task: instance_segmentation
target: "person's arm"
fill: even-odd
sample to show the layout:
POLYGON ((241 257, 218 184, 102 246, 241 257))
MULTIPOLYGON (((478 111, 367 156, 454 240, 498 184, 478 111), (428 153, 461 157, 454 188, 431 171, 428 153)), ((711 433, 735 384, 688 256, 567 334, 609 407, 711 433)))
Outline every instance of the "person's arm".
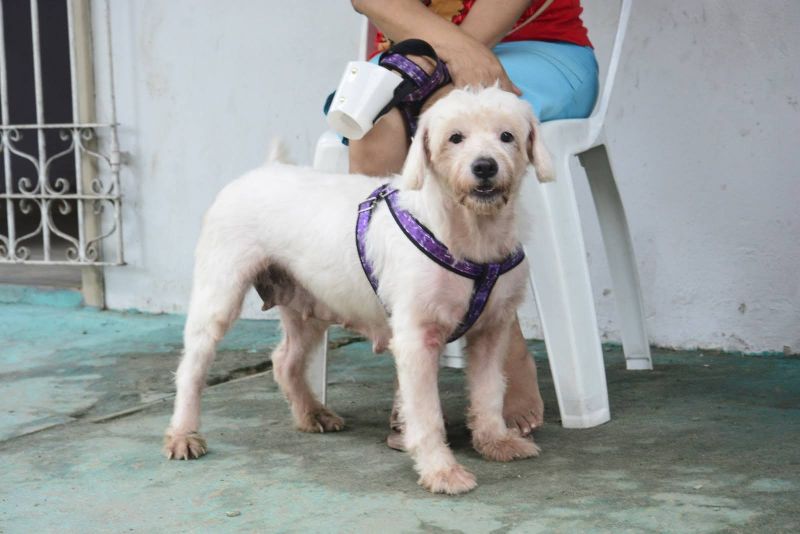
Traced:
MULTIPOLYGON (((467 85, 490 85, 498 80, 504 89, 521 94, 509 79, 503 68, 488 46, 495 39, 500 40, 519 17, 527 3, 520 0, 483 0, 476 2, 472 10, 485 1, 487 6, 482 8, 469 26, 470 33, 436 15, 418 0, 351 0, 356 11, 365 15, 391 40, 400 41, 411 38, 418 38, 429 42, 447 66, 454 83, 458 88, 467 85), (471 34, 487 38, 486 45, 471 34), (488 14, 492 8, 499 13, 488 14)), ((464 23, 473 15, 471 10, 464 23)))
POLYGON ((513 27, 522 14, 531 4, 530 0, 476 0, 466 17, 459 26, 461 30, 482 43, 490 49, 501 41, 513 27))
POLYGON ((368 17, 372 23, 376 26, 391 40, 397 42, 408 39, 417 38, 429 42, 435 49, 444 48, 449 41, 458 40, 463 37, 457 27, 434 13, 426 7, 418 0, 350 0, 356 11, 368 17))

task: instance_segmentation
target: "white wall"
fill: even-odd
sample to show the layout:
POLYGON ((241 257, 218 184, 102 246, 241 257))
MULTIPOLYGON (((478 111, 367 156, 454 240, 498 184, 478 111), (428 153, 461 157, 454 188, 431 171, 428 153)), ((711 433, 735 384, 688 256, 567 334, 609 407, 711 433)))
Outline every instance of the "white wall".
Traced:
MULTIPOLYGON (((660 345, 714 347, 745 351, 800 351, 800 152, 800 31, 800 3, 791 0, 762 2, 681 0, 670 2, 635 2, 620 74, 608 118, 609 140, 622 193, 633 230, 652 342, 660 345)), ((601 328, 615 340, 613 294, 603 295, 611 287, 594 218, 587 216, 585 225, 601 328)), ((607 2, 586 2, 588 27, 607 2)), ((588 188, 584 186, 581 201, 591 212, 588 188)))
MULTIPOLYGON (((347 3, 314 1, 313 12, 294 2, 260 1, 221 2, 214 0, 117 0, 111 6, 118 118, 121 125, 121 148, 131 153, 131 162, 123 176, 126 267, 106 269, 107 304, 111 308, 151 311, 182 312, 187 304, 190 287, 193 251, 203 213, 217 192, 228 182, 264 161, 271 138, 282 136, 298 162, 310 162, 312 146, 324 126, 322 108, 326 95, 335 88, 344 63, 357 53, 359 19, 347 3)), ((254 303, 248 306, 248 315, 263 317, 254 303)), ((101 19, 102 3, 96 2, 96 19, 101 19)), ((98 35, 97 47, 105 46, 98 35)))
MULTIPOLYGON (((800 4, 791 0, 749 1, 684 0, 669 2, 636 2, 608 120, 610 149, 633 231, 652 341, 662 346, 710 347, 747 351, 800 351, 800 188, 798 184, 800 124, 800 4)), ((203 212, 221 186, 261 161, 270 138, 283 135, 299 162, 310 162, 313 143, 325 126, 320 111, 324 97, 336 84, 344 62, 356 54, 359 22, 347 2, 292 3, 272 1, 217 2, 212 0, 130 1, 111 2, 118 109, 123 148, 133 157, 124 174, 126 266, 106 270, 107 297, 109 308, 183 312, 188 298, 193 248, 203 212)), ((585 231, 603 337, 617 340, 611 286, 588 190, 576 163, 580 201, 585 210, 585 231)), ((603 62, 616 18, 615 1, 585 0, 586 21, 603 62)), ((263 316, 252 301, 244 312, 249 316, 263 316)))

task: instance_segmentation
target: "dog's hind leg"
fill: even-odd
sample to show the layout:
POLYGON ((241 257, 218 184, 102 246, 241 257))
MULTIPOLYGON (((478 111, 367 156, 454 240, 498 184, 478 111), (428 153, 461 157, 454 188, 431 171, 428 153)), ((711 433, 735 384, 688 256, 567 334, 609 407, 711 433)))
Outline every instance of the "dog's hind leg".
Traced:
POLYGON ((243 271, 241 262, 235 265, 236 258, 228 256, 226 261, 215 258, 204 258, 199 254, 195 271, 191 301, 184 331, 184 353, 175 376, 176 392, 173 415, 165 436, 164 451, 169 459, 189 459, 201 457, 206 451, 206 442, 198 432, 200 423, 200 401, 208 370, 214 359, 216 346, 239 315, 244 296, 251 282, 247 269, 243 271))
POLYGON ((481 333, 469 335, 467 348, 469 356, 467 372, 467 378, 470 395, 470 406, 468 414, 468 426, 472 432, 472 440, 474 448, 487 459, 505 462, 539 455, 539 448, 533 441, 522 437, 517 429, 512 430, 507 428, 502 415, 505 381, 502 371, 511 331, 510 325, 495 324, 485 328, 481 333))
POLYGON ((320 403, 311 390, 306 379, 306 367, 309 354, 323 339, 329 323, 313 318, 303 318, 302 313, 285 306, 279 306, 284 333, 282 340, 272 355, 273 368, 275 379, 285 396, 290 406, 296 427, 303 432, 321 432, 338 431, 344 428, 344 420, 320 403))

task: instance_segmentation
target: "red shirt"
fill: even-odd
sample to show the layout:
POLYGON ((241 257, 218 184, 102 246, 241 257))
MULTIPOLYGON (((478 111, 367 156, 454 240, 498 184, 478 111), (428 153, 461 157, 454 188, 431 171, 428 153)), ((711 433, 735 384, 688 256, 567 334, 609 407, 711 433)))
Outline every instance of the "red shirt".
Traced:
MULTIPOLYGON (((588 33, 580 17, 582 10, 579 0, 554 0, 537 18, 525 25, 516 29, 520 25, 541 7, 545 0, 532 0, 530 5, 525 11, 515 25, 510 34, 503 38, 502 42, 511 41, 535 40, 568 42, 583 46, 592 46, 588 37, 588 33)), ((439 15, 450 20, 455 24, 459 24, 467 17, 470 10, 477 0, 421 0, 431 9, 439 15)), ((382 51, 390 46, 389 42, 379 31, 376 37, 377 51, 382 51)))
MULTIPOLYGON (((588 33, 580 17, 583 10, 580 4, 580 0, 554 0, 538 17, 531 22, 506 36, 502 41, 539 40, 548 41, 559 41, 572 43, 582 46, 592 46, 588 37, 588 33)), ((523 14, 517 24, 521 24, 541 6, 545 0, 533 0, 531 5, 523 14)), ((474 4, 475 0, 464 0, 465 6, 474 4)))

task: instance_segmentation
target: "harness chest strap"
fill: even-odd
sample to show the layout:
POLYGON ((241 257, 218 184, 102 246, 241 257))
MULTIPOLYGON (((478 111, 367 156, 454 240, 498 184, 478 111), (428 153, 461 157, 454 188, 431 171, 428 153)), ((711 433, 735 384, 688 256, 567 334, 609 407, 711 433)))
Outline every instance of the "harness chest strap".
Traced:
POLYGON ((377 295, 379 282, 369 261, 366 256, 366 234, 374 208, 380 200, 385 200, 392 216, 407 238, 422 252, 432 260, 444 268, 464 277, 475 280, 467 312, 449 338, 448 343, 458 339, 478 320, 500 275, 509 271, 521 263, 525 257, 521 246, 500 262, 490 263, 478 263, 465 259, 457 259, 453 257, 448 248, 442 243, 421 223, 408 212, 397 205, 396 198, 398 191, 390 188, 386 183, 377 189, 363 202, 359 206, 356 227, 356 244, 361 265, 367 278, 377 295))

